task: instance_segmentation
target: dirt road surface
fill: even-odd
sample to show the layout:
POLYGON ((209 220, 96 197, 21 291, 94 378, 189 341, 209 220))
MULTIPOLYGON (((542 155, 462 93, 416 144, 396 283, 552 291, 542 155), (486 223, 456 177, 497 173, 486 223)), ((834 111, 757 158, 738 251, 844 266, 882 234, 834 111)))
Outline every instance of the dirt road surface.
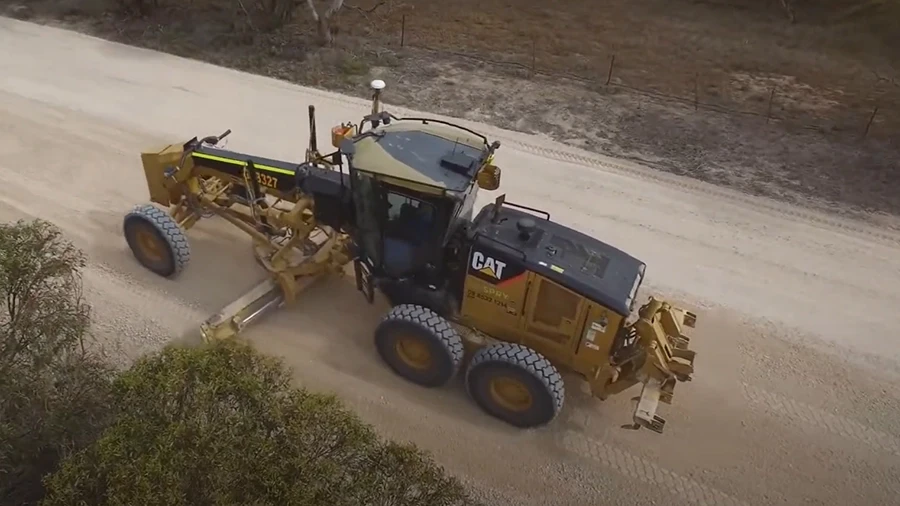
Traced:
MULTIPOLYGON (((661 413, 669 419, 666 435, 622 430, 633 409, 628 395, 602 403, 590 399, 572 381, 566 407, 558 422, 541 430, 515 431, 481 413, 457 385, 432 393, 393 377, 373 351, 371 332, 385 305, 367 306, 348 278, 319 285, 295 311, 274 314, 245 334, 262 349, 283 356, 307 386, 337 393, 387 436, 412 440, 430 451, 489 505, 798 505, 897 504, 900 481, 900 239, 878 230, 573 151, 541 139, 479 127, 503 143, 498 158, 510 200, 547 209, 553 217, 628 249, 649 264, 646 292, 662 293, 697 309, 701 315, 693 344, 699 355, 695 380, 676 389, 675 404, 661 413)), ((123 213, 148 199, 137 153, 146 147, 234 129, 227 147, 274 157, 301 158, 304 150, 306 105, 316 104, 323 127, 364 115, 366 103, 53 29, 0 18, 0 218, 38 217, 55 221, 91 256, 85 282, 96 313, 98 335, 127 358, 152 350, 193 327, 262 278, 244 239, 215 221, 203 222, 191 232, 193 263, 177 281, 162 280, 137 266, 120 234, 123 213)))

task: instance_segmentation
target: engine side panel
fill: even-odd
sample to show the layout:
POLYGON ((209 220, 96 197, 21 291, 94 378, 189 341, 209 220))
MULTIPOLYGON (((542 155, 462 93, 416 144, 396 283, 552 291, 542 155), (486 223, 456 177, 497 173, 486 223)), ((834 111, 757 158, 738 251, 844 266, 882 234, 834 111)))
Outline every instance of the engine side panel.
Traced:
POLYGON ((541 353, 560 367, 573 370, 588 378, 609 362, 609 354, 617 331, 621 326, 623 318, 614 311, 583 296, 536 272, 530 270, 518 255, 504 247, 491 248, 491 242, 475 242, 469 251, 461 308, 461 322, 499 340, 521 343, 541 353))
POLYGON ((523 264, 514 257, 482 246, 474 245, 469 252, 462 301, 461 318, 470 325, 495 338, 507 341, 521 342, 524 336, 520 329, 520 323, 524 309, 529 273, 523 264))

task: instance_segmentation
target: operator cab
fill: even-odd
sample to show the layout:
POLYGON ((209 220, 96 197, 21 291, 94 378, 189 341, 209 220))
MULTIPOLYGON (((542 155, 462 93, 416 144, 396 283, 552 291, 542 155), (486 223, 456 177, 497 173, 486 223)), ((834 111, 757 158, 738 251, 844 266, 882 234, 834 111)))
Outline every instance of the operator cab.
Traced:
POLYGON ((427 123, 410 122, 386 125, 356 140, 350 166, 350 176, 362 252, 372 267, 393 278, 407 277, 431 264, 439 266, 441 249, 455 211, 475 189, 473 185, 481 152, 478 142, 468 135, 427 123))
POLYGON ((461 224, 471 220, 478 184, 493 190, 499 183, 499 170, 489 164, 497 144, 489 145, 486 138, 461 126, 436 120, 417 118, 397 118, 385 112, 377 112, 378 96, 384 83, 373 83, 375 101, 372 114, 362 120, 359 129, 368 123, 374 127, 358 134, 354 125, 343 125, 333 130, 333 141, 347 157, 356 218, 355 228, 360 260, 372 276, 394 279, 416 278, 420 277, 440 279, 444 250, 449 239, 461 224), (487 166, 492 177, 480 176, 487 166))

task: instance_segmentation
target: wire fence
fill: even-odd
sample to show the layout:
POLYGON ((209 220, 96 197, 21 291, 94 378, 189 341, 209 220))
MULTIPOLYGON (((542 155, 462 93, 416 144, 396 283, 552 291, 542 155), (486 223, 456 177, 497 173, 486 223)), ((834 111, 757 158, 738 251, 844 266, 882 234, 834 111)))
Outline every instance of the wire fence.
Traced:
POLYGON ((651 79, 655 73, 639 66, 624 64, 622 56, 612 53, 602 63, 594 62, 590 72, 581 73, 564 70, 565 62, 546 63, 541 56, 541 47, 536 37, 530 43, 504 51, 493 50, 490 54, 473 50, 461 51, 444 47, 435 47, 417 37, 414 17, 405 14, 387 24, 397 30, 392 43, 397 46, 470 60, 481 64, 518 72, 532 79, 539 77, 571 81, 609 90, 616 90, 683 107, 733 116, 757 118, 766 123, 780 123, 814 131, 863 139, 872 136, 895 138, 900 132, 900 118, 893 113, 900 103, 900 82, 874 74, 884 90, 872 94, 851 104, 829 99, 825 108, 803 103, 813 95, 812 89, 795 86, 780 87, 774 83, 750 97, 736 97, 727 91, 707 94, 701 83, 726 79, 724 71, 714 78, 697 71, 690 76, 678 76, 683 93, 686 83, 692 83, 693 92, 677 94, 670 91, 679 86, 666 86, 666 77, 651 79), (642 83, 634 74, 648 76, 642 83), (654 86, 647 83, 652 80, 663 85, 654 86))

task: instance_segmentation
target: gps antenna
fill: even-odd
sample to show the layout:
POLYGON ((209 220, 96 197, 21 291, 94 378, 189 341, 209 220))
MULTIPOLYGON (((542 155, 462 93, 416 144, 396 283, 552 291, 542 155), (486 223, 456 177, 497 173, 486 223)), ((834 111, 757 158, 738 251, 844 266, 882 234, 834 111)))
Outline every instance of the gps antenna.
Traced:
POLYGON ((373 119, 371 120, 372 128, 377 128, 379 124, 379 120, 377 118, 380 111, 380 98, 382 91, 386 86, 385 81, 378 79, 370 81, 370 87, 373 91, 373 98, 371 115, 373 119))

